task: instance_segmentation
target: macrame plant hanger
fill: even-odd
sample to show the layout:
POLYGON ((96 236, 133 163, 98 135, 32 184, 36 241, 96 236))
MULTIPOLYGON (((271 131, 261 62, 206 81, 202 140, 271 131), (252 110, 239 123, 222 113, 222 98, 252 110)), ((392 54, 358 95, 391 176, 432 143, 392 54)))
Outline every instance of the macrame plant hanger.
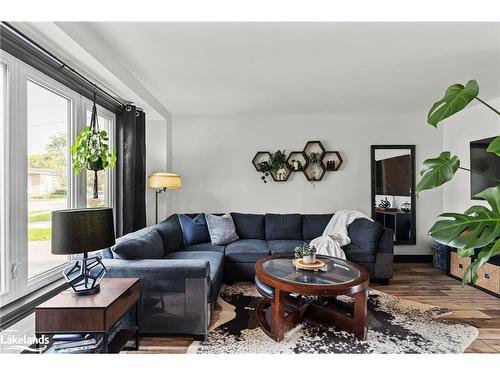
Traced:
MULTIPOLYGON (((90 127, 91 135, 88 140, 88 146, 90 149, 90 143, 101 142, 98 140, 94 140, 94 135, 99 134, 99 128, 97 111, 96 102, 96 93, 94 90, 93 97, 93 104, 91 116, 90 127)), ((93 198, 98 200, 98 177, 97 173, 99 169, 97 169, 95 165, 91 170, 93 170, 94 174, 94 187, 93 198)), ((88 164, 89 166, 93 164, 88 164)), ((98 145, 93 145, 96 146, 98 145)))

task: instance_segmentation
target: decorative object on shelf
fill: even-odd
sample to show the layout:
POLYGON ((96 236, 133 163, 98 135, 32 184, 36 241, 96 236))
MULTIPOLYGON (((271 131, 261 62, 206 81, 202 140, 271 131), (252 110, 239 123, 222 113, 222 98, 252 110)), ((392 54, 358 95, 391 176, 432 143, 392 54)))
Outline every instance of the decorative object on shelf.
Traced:
POLYGON ((156 223, 158 223, 158 195, 169 190, 174 190, 182 188, 182 180, 180 176, 174 173, 162 172, 156 172, 148 177, 148 188, 155 189, 155 213, 156 223))
POLYGON ((323 165, 325 166, 327 171, 338 171, 343 162, 343 160, 338 151, 325 151, 322 158, 323 165))
POLYGON ((386 209, 391 207, 391 204, 387 198, 386 196, 385 199, 382 199, 380 204, 379 205, 380 208, 386 209))
POLYGON ((311 263, 307 263, 302 259, 293 259, 292 262, 296 269, 298 270, 298 269, 314 271, 316 272, 325 267, 326 263, 323 261, 318 259, 311 263))
POLYGON ((280 168, 276 173, 276 177, 278 181, 282 181, 286 180, 287 172, 286 168, 280 168))
POLYGON ((301 171, 303 170, 303 166, 301 161, 299 160, 293 159, 291 162, 293 172, 294 171, 301 171))
POLYGON ((116 156, 114 148, 110 150, 108 142, 109 140, 107 132, 99 129, 97 109, 96 106, 96 95, 94 92, 94 98, 92 110, 90 126, 88 126, 78 133, 75 143, 71 146, 71 150, 73 162, 73 170, 77 175, 86 169, 94 172, 94 185, 93 198, 98 199, 98 177, 97 172, 108 168, 114 168, 116 161, 116 156))
POLYGON ((400 208, 402 210, 400 211, 407 212, 411 212, 411 203, 407 201, 406 202, 402 204, 400 208))
POLYGON ((99 255, 88 257, 88 253, 110 247, 115 244, 115 237, 113 217, 113 212, 111 208, 86 208, 84 209, 77 209, 57 210, 52 212, 52 233, 51 250, 52 254, 65 255, 83 254, 83 258, 73 259, 62 273, 76 295, 88 295, 98 293, 100 289, 100 283, 106 272, 99 255))
POLYGON ((290 171, 291 172, 303 172, 307 167, 309 163, 307 156, 301 151, 291 151, 287 160, 287 164, 290 171))

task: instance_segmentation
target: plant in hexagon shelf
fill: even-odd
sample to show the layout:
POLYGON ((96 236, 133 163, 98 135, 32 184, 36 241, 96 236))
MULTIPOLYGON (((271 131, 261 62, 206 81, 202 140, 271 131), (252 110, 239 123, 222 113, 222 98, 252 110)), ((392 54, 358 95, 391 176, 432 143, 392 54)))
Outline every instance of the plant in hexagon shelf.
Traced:
POLYGON ((287 180, 289 176, 289 170, 286 162, 287 158, 285 150, 279 150, 272 154, 267 152, 260 151, 256 154, 252 162, 254 165, 257 171, 263 173, 262 179, 264 183, 267 183, 267 179, 270 175, 274 181, 283 182, 287 180))
POLYGON ((308 158, 308 164, 306 168, 304 168, 303 172, 305 176, 308 181, 320 181, 323 177, 326 171, 323 165, 322 160, 323 156, 325 152, 325 149, 320 141, 308 141, 303 150, 303 154, 308 158))
POLYGON ((289 176, 289 171, 286 163, 287 159, 286 151, 277 150, 275 153, 271 154, 271 175, 275 181, 286 181, 289 176))
MULTIPOLYGON (((472 206, 463 213, 444 213, 439 216, 444 219, 436 222, 429 231, 429 236, 441 243, 457 248, 459 257, 475 257, 465 271, 462 283, 466 284, 469 279, 475 284, 478 276, 478 269, 492 257, 500 254, 500 180, 492 176, 460 166, 460 159, 448 151, 444 151, 436 158, 425 160, 420 173, 422 178, 417 185, 416 190, 417 194, 424 190, 436 188, 451 180, 459 169, 473 173, 479 174, 489 179, 496 185, 488 188, 475 196, 484 199, 490 207, 479 205, 472 206)), ((500 116, 500 112, 479 98, 479 86, 475 80, 471 80, 464 86, 460 84, 454 84, 447 89, 444 97, 433 105, 428 114, 428 123, 435 127, 443 120, 462 110, 475 99, 500 116)), ((494 139, 488 146, 487 151, 500 157, 500 136, 494 139)))
POLYGON ((257 172, 261 172, 263 174, 261 178, 264 183, 267 183, 267 178, 269 177, 271 168, 270 161, 271 155, 269 152, 265 151, 258 151, 252 160, 252 163, 257 172))

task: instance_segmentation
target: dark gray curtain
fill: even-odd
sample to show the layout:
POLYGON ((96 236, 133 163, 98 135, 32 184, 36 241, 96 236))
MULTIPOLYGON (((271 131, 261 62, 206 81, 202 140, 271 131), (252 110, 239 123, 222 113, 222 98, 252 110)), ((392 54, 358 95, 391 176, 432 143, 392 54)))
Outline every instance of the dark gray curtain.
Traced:
POLYGON ((135 106, 128 106, 122 112, 117 115, 116 128, 117 152, 117 171, 116 175, 117 189, 117 207, 116 211, 117 237, 146 227, 146 207, 145 203, 146 181, 146 160, 145 137, 145 113, 142 111, 137 111, 135 106))

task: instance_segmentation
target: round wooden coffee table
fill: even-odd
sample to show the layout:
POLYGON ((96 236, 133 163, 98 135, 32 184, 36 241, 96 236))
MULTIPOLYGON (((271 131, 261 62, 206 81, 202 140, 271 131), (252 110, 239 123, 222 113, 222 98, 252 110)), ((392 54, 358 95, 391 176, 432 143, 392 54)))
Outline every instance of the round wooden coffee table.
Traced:
POLYGON ((364 340, 368 331, 367 320, 367 293, 369 282, 369 273, 358 265, 348 261, 326 256, 317 256, 327 264, 322 270, 316 271, 297 270, 292 263, 293 255, 289 254, 280 254, 262 258, 258 260, 255 267, 256 273, 256 286, 263 299, 258 305, 256 311, 256 318, 262 330, 270 337, 278 342, 282 340, 286 332, 292 328, 306 316, 313 319, 317 319, 352 333, 356 338, 364 340), (353 305, 338 300, 336 297, 341 295, 350 296, 354 301, 353 305))

